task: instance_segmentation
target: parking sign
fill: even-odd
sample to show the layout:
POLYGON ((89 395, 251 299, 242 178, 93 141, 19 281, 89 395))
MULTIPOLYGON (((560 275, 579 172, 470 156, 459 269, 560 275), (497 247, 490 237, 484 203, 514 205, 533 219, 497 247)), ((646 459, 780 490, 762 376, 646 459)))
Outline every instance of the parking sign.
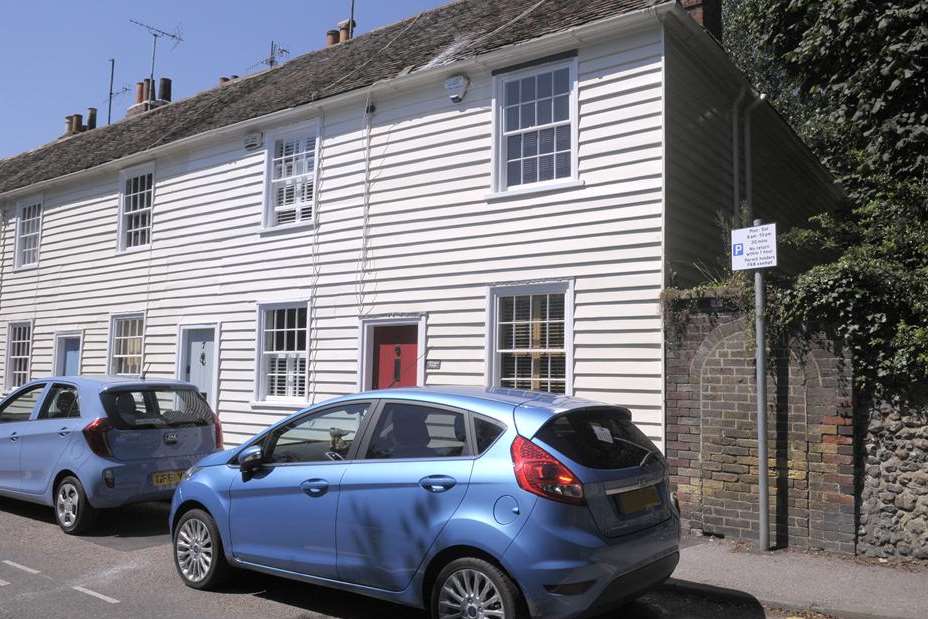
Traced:
POLYGON ((732 271, 763 269, 777 266, 776 224, 767 224, 732 230, 731 249, 732 271))

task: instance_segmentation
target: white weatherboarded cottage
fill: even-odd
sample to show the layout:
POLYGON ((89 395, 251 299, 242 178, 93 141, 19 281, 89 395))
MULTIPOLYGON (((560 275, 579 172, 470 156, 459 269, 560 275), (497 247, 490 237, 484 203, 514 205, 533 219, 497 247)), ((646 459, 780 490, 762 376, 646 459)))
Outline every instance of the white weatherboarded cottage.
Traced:
POLYGON ((626 405, 644 431, 661 445, 664 432, 662 289, 694 282, 698 262, 712 263, 723 250, 716 218, 744 203, 782 229, 832 205, 838 195, 823 170, 774 111, 758 99, 709 33, 676 3, 650 0, 462 0, 186 99, 157 106, 143 100, 129 117, 108 127, 79 130, 48 145, 0 162, 0 205, 3 209, 0 286, 0 376, 9 390, 34 377, 67 373, 169 376, 196 381, 220 412, 228 443, 235 444, 303 405, 372 386, 465 384, 510 386, 554 391, 626 405))

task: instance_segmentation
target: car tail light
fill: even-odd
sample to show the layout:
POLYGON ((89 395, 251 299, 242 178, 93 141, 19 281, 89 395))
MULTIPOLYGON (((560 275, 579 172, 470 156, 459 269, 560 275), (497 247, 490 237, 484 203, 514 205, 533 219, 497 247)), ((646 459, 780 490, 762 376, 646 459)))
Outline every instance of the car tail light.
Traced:
POLYGON ((557 501, 578 505, 585 504, 582 484, 569 469, 542 448, 518 435, 511 446, 511 452, 516 479, 522 489, 540 496, 557 501))
POLYGON ((218 413, 214 414, 215 437, 216 449, 218 450, 222 450, 224 446, 223 439, 223 433, 221 421, 218 413))
POLYGON ((98 418, 87 425, 83 430, 83 434, 86 441, 92 452, 98 456, 105 457, 111 457, 112 453, 108 442, 107 435, 109 431, 112 427, 106 418, 98 418))

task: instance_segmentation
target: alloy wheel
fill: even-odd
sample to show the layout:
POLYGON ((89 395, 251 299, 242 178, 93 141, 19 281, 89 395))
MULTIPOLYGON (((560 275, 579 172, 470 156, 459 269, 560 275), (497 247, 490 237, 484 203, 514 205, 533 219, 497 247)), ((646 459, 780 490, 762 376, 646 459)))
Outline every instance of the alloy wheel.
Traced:
POLYGON ((70 528, 74 526, 77 521, 79 505, 79 496, 77 488, 72 483, 64 483, 59 486, 56 499, 56 514, 59 522, 66 528, 70 528))
POLYGON ((474 569, 463 569, 450 574, 442 586, 439 601, 439 619, 507 619, 501 596, 494 583, 486 574, 474 569))
POLYGON ((183 576, 191 582, 197 583, 206 578, 213 560, 213 544, 208 525, 198 518, 191 518, 183 523, 177 535, 175 546, 178 565, 183 576))

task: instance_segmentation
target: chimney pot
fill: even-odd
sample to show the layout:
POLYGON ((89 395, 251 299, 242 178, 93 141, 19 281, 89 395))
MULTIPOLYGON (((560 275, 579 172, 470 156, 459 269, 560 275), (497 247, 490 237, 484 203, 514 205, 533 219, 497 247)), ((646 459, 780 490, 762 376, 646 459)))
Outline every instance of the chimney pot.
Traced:
POLYGON ((73 114, 71 117, 72 121, 71 130, 71 134, 76 134, 81 132, 84 130, 83 121, 83 116, 80 114, 73 114))
POLYGON ((97 109, 93 107, 88 108, 87 119, 86 130, 92 130, 96 128, 96 121, 97 109))
POLYGON ((339 33, 339 42, 344 42, 348 41, 351 37, 352 32, 353 28, 356 24, 350 20, 345 20, 338 23, 339 33))
POLYGON ((140 104, 144 99, 144 85, 141 81, 136 83, 135 102, 136 104, 140 104))
POLYGON ((151 78, 145 78, 143 82, 143 101, 149 101, 154 98, 153 86, 151 78))
POLYGON ((703 27, 719 41, 722 41, 723 28, 722 19, 722 0, 679 0, 682 6, 696 22, 700 23, 703 27))
POLYGON ((226 76, 221 76, 219 79, 219 84, 220 86, 224 86, 226 84, 230 81, 230 78, 226 76))
POLYGON ((64 136, 71 135, 72 131, 73 123, 73 115, 67 115, 65 118, 65 129, 64 136))
POLYGON ((170 78, 162 77, 159 82, 159 91, 158 98, 163 101, 170 102, 172 99, 172 81, 170 78))
POLYGON ((340 31, 335 29, 327 31, 326 36, 326 46, 330 47, 339 43, 340 41, 340 31))

